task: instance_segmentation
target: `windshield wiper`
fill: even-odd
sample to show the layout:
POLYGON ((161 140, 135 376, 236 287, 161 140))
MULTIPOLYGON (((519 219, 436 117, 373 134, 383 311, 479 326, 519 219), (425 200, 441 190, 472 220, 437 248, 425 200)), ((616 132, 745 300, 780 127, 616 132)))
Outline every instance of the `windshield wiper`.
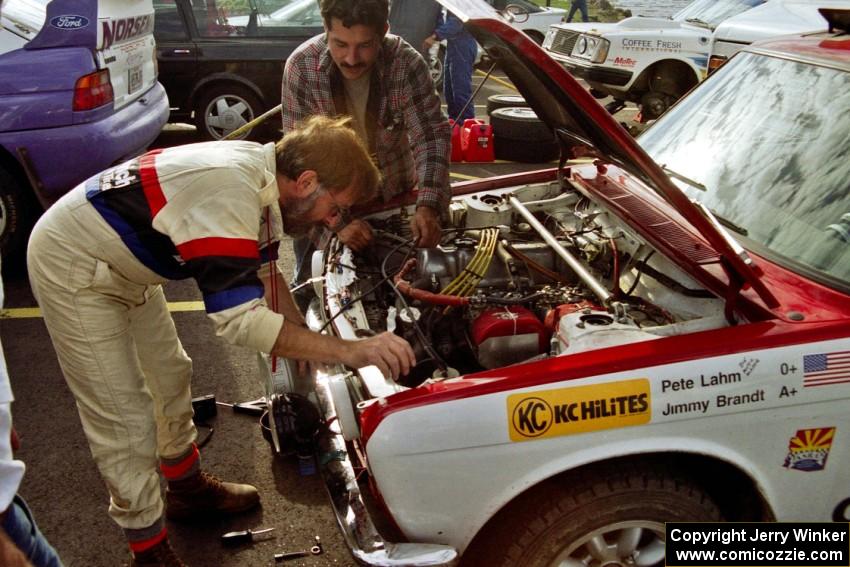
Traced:
POLYGON ((711 24, 702 20, 698 18, 688 18, 684 20, 686 21, 685 22, 689 23, 710 29, 712 28, 711 24))
POLYGON ((679 173, 672 170, 665 165, 661 165, 661 169, 670 176, 675 178, 703 192, 707 192, 707 187, 699 182, 689 178, 679 173))

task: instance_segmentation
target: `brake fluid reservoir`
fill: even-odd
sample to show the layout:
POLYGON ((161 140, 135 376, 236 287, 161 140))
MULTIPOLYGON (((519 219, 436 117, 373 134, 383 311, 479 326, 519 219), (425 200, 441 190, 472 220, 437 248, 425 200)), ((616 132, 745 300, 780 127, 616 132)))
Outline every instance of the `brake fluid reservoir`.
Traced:
POLYGON ((557 355, 573 354, 585 351, 660 338, 659 336, 645 332, 630 319, 618 321, 609 312, 585 309, 562 316, 559 321, 557 333, 557 349, 557 355))

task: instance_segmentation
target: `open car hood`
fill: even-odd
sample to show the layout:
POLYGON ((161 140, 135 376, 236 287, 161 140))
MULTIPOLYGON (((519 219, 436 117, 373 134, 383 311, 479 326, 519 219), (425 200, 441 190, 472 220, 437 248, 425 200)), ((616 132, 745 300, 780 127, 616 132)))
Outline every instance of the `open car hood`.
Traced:
POLYGON ((455 14, 510 79, 540 119, 553 129, 560 143, 562 160, 590 155, 623 168, 647 184, 680 213, 725 260, 724 265, 730 277, 751 285, 768 307, 776 307, 778 303, 740 249, 709 216, 687 198, 671 181, 661 168, 642 149, 628 132, 558 63, 530 38, 510 25, 505 15, 498 12, 484 0, 437 0, 448 10, 455 14))

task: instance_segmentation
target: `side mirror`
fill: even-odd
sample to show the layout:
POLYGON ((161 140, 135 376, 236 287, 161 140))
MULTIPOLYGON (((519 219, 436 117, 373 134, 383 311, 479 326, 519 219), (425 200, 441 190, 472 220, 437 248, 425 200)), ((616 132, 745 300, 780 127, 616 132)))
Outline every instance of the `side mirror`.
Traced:
POLYGON ((529 12, 523 6, 516 4, 508 4, 502 12, 511 23, 525 23, 529 18, 529 12))

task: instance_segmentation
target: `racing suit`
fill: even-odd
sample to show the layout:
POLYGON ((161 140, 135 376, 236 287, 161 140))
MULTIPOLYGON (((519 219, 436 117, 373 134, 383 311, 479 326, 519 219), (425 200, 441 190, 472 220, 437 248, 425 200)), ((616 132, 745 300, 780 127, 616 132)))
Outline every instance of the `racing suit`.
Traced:
POLYGON ((192 419, 190 384, 192 365, 180 342, 160 284, 168 280, 194 277, 202 291, 205 308, 218 334, 231 343, 269 353, 283 324, 283 316, 267 309, 259 272, 263 258, 275 257, 282 228, 273 144, 261 145, 249 142, 213 142, 153 151, 94 176, 65 195, 42 216, 33 231, 27 253, 30 280, 68 385, 75 397, 85 434, 111 497, 109 513, 124 530, 142 530, 161 522, 163 507, 156 459, 170 460, 190 451, 197 435, 192 419))

